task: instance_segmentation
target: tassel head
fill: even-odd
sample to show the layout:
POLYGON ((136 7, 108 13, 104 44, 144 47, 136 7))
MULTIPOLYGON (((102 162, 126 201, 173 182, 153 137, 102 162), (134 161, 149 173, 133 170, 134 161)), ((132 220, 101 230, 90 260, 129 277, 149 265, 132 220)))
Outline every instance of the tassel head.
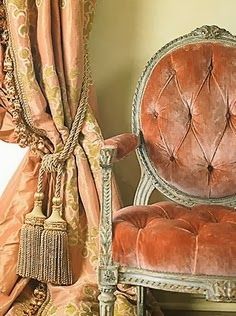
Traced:
POLYGON ((25 221, 21 229, 17 269, 16 273, 21 276, 24 277, 37 279, 39 271, 40 253, 41 241, 41 237, 43 230, 44 221, 46 217, 43 213, 42 208, 44 193, 35 193, 34 199, 34 208, 30 213, 25 216, 25 221))
POLYGON ((65 220, 61 217, 62 211, 62 206, 60 198, 53 197, 53 202, 52 213, 49 218, 45 220, 44 226, 44 230, 42 236, 41 257, 42 263, 39 276, 39 280, 57 285, 68 285, 72 284, 72 275, 69 254, 68 239, 67 228, 67 224, 65 220))

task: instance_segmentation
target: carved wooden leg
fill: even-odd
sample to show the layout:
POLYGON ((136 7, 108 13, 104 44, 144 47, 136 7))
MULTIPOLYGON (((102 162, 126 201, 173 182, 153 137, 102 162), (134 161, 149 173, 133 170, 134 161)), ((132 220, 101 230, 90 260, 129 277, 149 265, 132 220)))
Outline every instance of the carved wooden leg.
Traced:
POLYGON ((141 286, 137 286, 137 316, 146 316, 145 299, 146 292, 146 288, 141 286))
POLYGON ((101 286, 100 288, 100 292, 101 292, 98 298, 99 300, 99 307, 100 311, 99 315, 102 316, 114 316, 114 305, 116 298, 114 294, 116 287, 114 286, 101 286))

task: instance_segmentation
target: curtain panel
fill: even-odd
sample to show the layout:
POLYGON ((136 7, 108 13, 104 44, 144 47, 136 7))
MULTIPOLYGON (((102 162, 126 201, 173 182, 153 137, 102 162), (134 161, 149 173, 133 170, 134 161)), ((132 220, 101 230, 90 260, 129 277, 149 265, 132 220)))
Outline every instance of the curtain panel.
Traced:
MULTIPOLYGON (((0 140, 18 144, 23 147, 29 147, 29 151, 2 195, 0 203, 0 315, 82 315, 86 316, 98 315, 98 306, 97 299, 98 293, 96 271, 98 256, 98 232, 100 201, 101 175, 99 163, 99 150, 103 140, 94 112, 96 104, 87 58, 87 44, 95 9, 95 0, 0 0, 0 140), (16 272, 19 251, 20 233, 26 215, 32 210, 34 203, 34 194, 37 190, 39 173, 45 155, 59 154, 64 150, 79 108, 84 99, 85 103, 84 118, 77 141, 72 152, 64 162, 60 189, 63 205, 63 218, 67 221, 69 252, 72 270, 72 284, 67 286, 55 285, 28 278, 20 277, 16 272), (87 96, 83 97, 85 77, 89 81, 87 96)), ((41 183, 44 193, 43 208, 45 218, 50 215, 56 180, 54 172, 45 172, 41 183)), ((117 296, 116 315, 135 315, 135 309, 132 303, 135 294, 127 290, 126 294, 117 296)), ((113 194, 113 209, 121 208, 118 195, 113 194)))

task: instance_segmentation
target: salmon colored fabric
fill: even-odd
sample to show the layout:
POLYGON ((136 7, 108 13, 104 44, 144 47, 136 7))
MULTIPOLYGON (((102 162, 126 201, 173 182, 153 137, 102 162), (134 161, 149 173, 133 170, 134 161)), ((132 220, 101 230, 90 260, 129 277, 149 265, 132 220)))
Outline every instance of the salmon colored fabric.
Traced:
POLYGON ((167 183, 188 194, 199 197, 214 198, 230 196, 236 193, 236 89, 236 47, 216 43, 200 43, 186 45, 167 54, 155 66, 146 84, 141 104, 141 115, 140 119, 142 132, 146 143, 148 154, 157 172, 167 183))
MULTIPOLYGON (((84 55, 95 7, 95 0, 70 0, 56 1, 41 0, 33 1, 5 0, 5 5, 0 1, 2 19, 2 8, 7 12, 7 27, 9 34, 9 45, 14 62, 14 77, 21 102, 21 109, 25 119, 21 122, 30 134, 35 129, 44 135, 45 145, 43 152, 57 152, 61 150, 69 133, 80 100, 84 71, 84 55)), ((73 273, 73 285, 64 287, 48 285, 46 301, 36 315, 98 315, 98 294, 96 269, 98 256, 98 231, 101 189, 101 171, 99 165, 99 151, 103 141, 99 127, 93 113, 96 103, 92 85, 89 94, 89 102, 79 142, 72 156, 67 161, 63 181, 64 216, 69 226, 69 242, 73 273)), ((16 266, 19 243, 19 233, 26 213, 32 211, 33 197, 36 190, 40 158, 29 152, 0 199, 0 315, 29 315, 29 308, 34 297, 33 292, 38 283, 19 278, 16 274, 16 266)), ((6 46, 4 42, 0 47, 0 115, 0 139, 9 142, 16 142, 15 132, 17 123, 13 116, 11 99, 7 93, 7 76, 3 66, 6 55, 6 46)), ((134 315, 135 307, 126 300, 124 296, 118 295, 116 307, 116 315, 121 315, 128 311, 128 315, 134 315)), ((50 209, 54 179, 49 174, 44 184, 48 202, 44 209, 50 209)), ((113 209, 120 208, 119 196, 114 192, 113 199, 113 209)), ((0 32, 2 37, 2 27, 5 23, 0 23, 0 32)))
POLYGON ((12 120, 10 114, 2 107, 0 107, 0 125, 1 123, 0 129, 1 127, 0 134, 0 139, 4 141, 13 143, 16 142, 14 135, 14 124, 12 124, 12 120))
POLYGON ((115 148, 116 150, 116 159, 119 160, 124 158, 137 148, 139 144, 138 138, 135 134, 129 133, 125 133, 110 138, 105 140, 104 142, 104 146, 111 146, 115 148))
MULTIPOLYGON (((155 64, 143 87, 139 120, 146 150, 152 166, 158 175, 168 184, 189 195, 204 198, 217 198, 230 196, 236 194, 236 48, 222 43, 203 42, 185 45, 169 52, 155 64)), ((172 273, 194 275, 236 276, 236 213, 234 209, 229 207, 209 205, 199 205, 189 208, 170 202, 161 202, 146 206, 131 206, 121 209, 114 214, 113 223, 113 260, 120 265, 164 273, 172 273)))
POLYGON ((171 202, 160 202, 146 206, 132 206, 121 209, 115 214, 113 223, 114 227, 113 250, 114 260, 122 265, 161 272, 189 274, 196 275, 236 276, 236 213, 233 209, 221 206, 204 205, 200 205, 190 208, 184 207, 171 202))

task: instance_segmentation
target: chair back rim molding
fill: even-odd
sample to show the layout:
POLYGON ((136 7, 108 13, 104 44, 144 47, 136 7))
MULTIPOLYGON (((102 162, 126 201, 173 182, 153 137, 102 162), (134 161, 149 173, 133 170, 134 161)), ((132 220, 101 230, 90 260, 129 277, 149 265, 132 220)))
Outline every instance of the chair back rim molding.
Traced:
POLYGON ((236 207, 236 194, 230 196, 215 198, 203 198, 190 195, 180 190, 169 184, 159 176, 155 168, 148 155, 141 131, 141 126, 140 117, 142 100, 146 85, 155 67, 160 60, 172 51, 190 44, 205 43, 220 43, 229 46, 236 46, 236 36, 232 35, 230 32, 215 25, 205 25, 198 28, 189 33, 171 41, 157 51, 154 55, 148 62, 142 73, 137 85, 134 96, 132 108, 132 132, 140 137, 140 145, 136 151, 141 170, 141 178, 135 194, 134 205, 140 205, 147 204, 150 196, 155 188, 171 200, 185 206, 191 207, 198 204, 204 204, 223 205, 232 207, 236 207))
MULTIPOLYGON (((102 169, 102 196, 100 224, 99 257, 98 278, 100 291, 99 300, 100 307, 99 308, 101 316, 114 316, 114 303, 116 299, 115 292, 118 284, 127 284, 137 286, 137 316, 143 316, 150 315, 146 309, 146 289, 151 288, 160 290, 204 295, 208 301, 219 302, 236 303, 236 280, 235 276, 222 276, 203 274, 189 274, 154 271, 141 268, 125 266, 115 261, 113 257, 113 221, 112 192, 112 184, 113 164, 116 160, 116 146, 109 145, 105 145, 101 148, 100 155, 100 165, 102 169)), ((156 63, 169 52, 184 45, 194 43, 211 42, 224 43, 225 45, 236 46, 236 37, 232 35, 227 31, 216 26, 207 26, 205 25, 184 36, 182 36, 166 45, 157 52, 149 61, 138 83, 133 102, 132 117, 132 129, 134 134, 136 134, 141 142, 137 150, 137 154, 141 168, 141 178, 136 193, 134 201, 134 205, 147 205, 150 195, 155 188, 172 200, 186 206, 192 206, 196 204, 221 204, 225 206, 236 206, 236 195, 225 198, 207 199, 203 199, 188 195, 172 187, 159 177, 156 172, 148 157, 140 131, 140 106, 145 85, 156 63)))

